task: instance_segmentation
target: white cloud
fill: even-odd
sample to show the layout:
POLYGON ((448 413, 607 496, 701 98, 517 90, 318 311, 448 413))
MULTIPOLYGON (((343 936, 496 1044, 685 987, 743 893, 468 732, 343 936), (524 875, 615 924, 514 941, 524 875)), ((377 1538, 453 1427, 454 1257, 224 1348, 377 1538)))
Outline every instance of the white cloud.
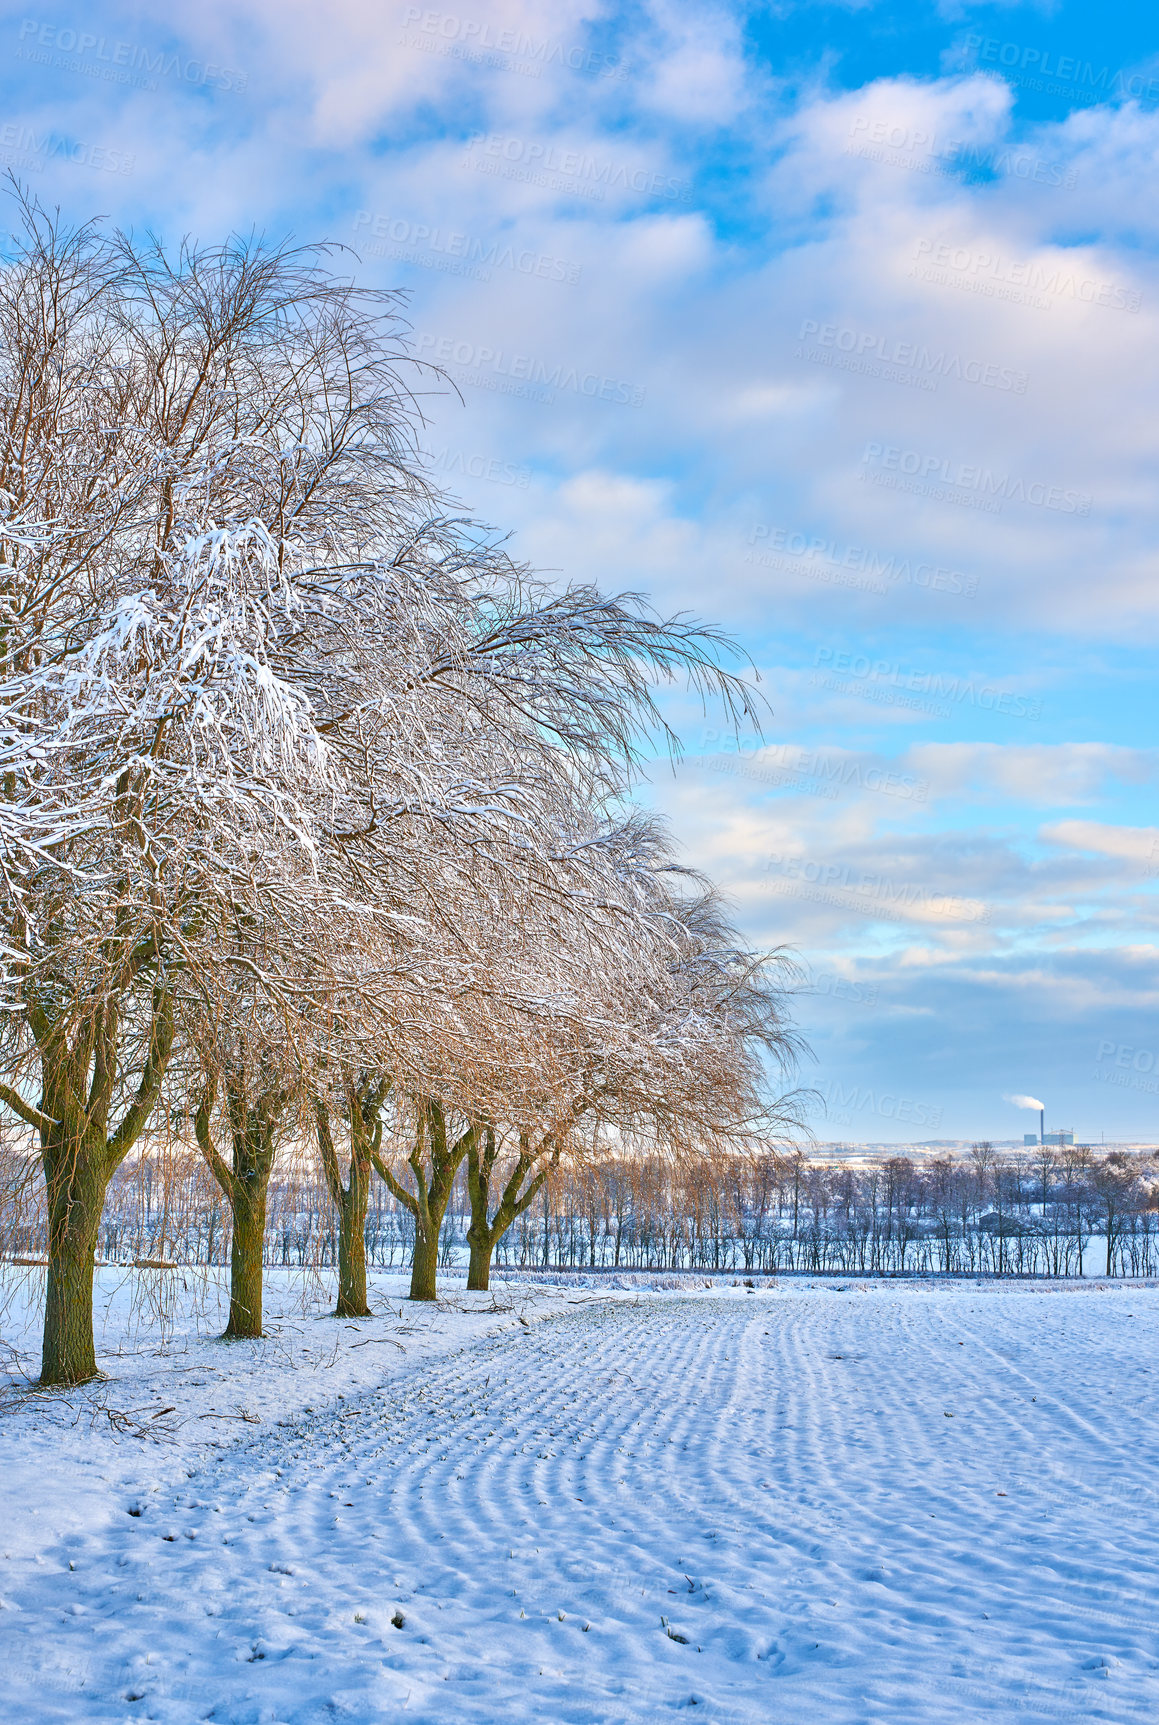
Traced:
POLYGON ((1127 827, 1082 820, 1063 820, 1043 827, 1040 834, 1044 841, 1076 850, 1149 865, 1159 874, 1159 827, 1127 827))
MULTIPOLYGON (((172 87, 146 95, 84 78, 18 87, 16 117, 135 152, 132 176, 99 176, 55 163, 36 183, 71 209, 215 238, 227 227, 331 236, 362 245, 361 281, 412 285, 417 332, 466 346, 472 363, 452 368, 464 393, 425 396, 426 447, 450 452, 454 487, 482 517, 518 528, 515 552, 571 576, 650 591, 661 608, 684 606, 741 627, 771 670, 770 780, 691 764, 654 785, 692 859, 722 879, 754 938, 795 940, 814 964, 867 966, 889 992, 889 1024, 923 1025, 929 1042, 863 1038, 881 1072, 906 1056, 957 1084, 956 1002, 972 1054, 998 1062, 1053 1012, 1087 1038, 1126 1035, 1135 1005, 1154 1001, 1156 906, 1145 872, 1159 828, 1117 825, 1106 801, 1154 782, 1155 751, 1105 745, 1074 721, 1072 742, 970 741, 983 709, 957 703, 951 742, 918 741, 892 756, 882 735, 922 735, 930 717, 776 669, 804 644, 863 641, 872 657, 972 666, 993 685, 1033 693, 1029 678, 990 670, 1024 628, 1037 636, 1153 640, 1158 619, 1155 390, 1159 380, 1159 297, 1148 186, 1159 158, 1159 115, 1128 106, 1021 130, 1006 88, 988 78, 883 79, 847 96, 817 90, 790 113, 747 62, 735 12, 658 0, 630 16, 585 0, 496 0, 413 19, 354 0, 319 8, 212 3, 177 20, 198 50, 249 72, 245 100, 172 87), (771 854, 837 871, 836 902, 768 890, 771 854), (630 78, 565 65, 536 44, 624 56, 630 78), (372 247, 375 219, 402 224, 407 238, 372 247), (786 746, 825 761, 785 777, 786 746), (954 165, 961 146, 980 169, 972 178, 954 165), (499 261, 506 246, 531 266, 499 261)), ((701 720, 674 696, 689 744, 700 749, 701 720)), ((1005 1088, 1044 1084, 1025 1061, 1005 1088)))
POLYGON ((336 0, 322 8, 302 0, 258 0, 242 13, 228 0, 210 0, 200 19, 200 29, 230 44, 231 52, 258 62, 254 84, 272 94, 280 85, 304 106, 301 143, 328 148, 350 148, 409 117, 426 104, 464 104, 484 115, 500 113, 526 120, 554 102, 559 78, 575 79, 575 62, 582 66, 589 24, 606 10, 597 0, 476 0, 467 6, 377 5, 368 0, 336 0))
POLYGON ((1112 780, 1128 784, 1143 784, 1152 781, 1159 763, 1157 751, 1094 743, 1007 745, 988 743, 928 743, 912 746, 903 761, 929 779, 932 796, 1008 797, 1039 805, 1088 802, 1098 797, 1112 780))
POLYGON ((648 9, 650 28, 643 33, 634 51, 643 63, 639 97, 645 106, 683 125, 735 125, 750 105, 754 75, 745 60, 739 18, 723 5, 688 4, 686 0, 651 0, 648 9))

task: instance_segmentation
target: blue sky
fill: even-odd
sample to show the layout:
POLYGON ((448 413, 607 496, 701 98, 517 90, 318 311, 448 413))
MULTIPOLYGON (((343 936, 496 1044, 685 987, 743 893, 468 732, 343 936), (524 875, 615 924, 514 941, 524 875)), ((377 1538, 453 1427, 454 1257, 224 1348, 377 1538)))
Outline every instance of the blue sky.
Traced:
POLYGON ((649 787, 689 855, 719 879, 754 942, 794 946, 809 980, 796 1009, 817 1056, 804 1075, 829 1101, 813 1120, 818 1137, 878 1142, 1019 1135, 1035 1122, 1004 1097, 1028 1092, 1091 1141, 1159 1138, 1159 831, 1154 672, 1159 603, 1156 382, 1159 371, 1159 26, 1141 6, 1000 4, 713 5, 683 0, 458 0, 457 10, 388 4, 208 0, 199 6, 0 8, 4 100, 0 163, 65 212, 212 240, 233 228, 340 241, 359 280, 408 290, 417 354, 446 367, 462 397, 427 376, 425 447, 465 507, 506 530, 529 562, 694 610, 733 629, 759 667, 773 712, 763 744, 736 743, 675 697, 687 758, 649 787))

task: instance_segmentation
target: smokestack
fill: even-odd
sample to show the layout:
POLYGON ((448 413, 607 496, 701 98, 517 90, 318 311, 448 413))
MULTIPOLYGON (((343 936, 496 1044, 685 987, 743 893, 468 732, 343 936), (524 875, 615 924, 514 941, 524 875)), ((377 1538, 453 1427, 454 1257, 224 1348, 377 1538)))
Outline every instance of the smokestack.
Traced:
MULTIPOLYGON (((1042 1099, 1027 1095, 1016 1094, 1003 1097, 1016 1107, 1039 1111, 1040 1115, 1040 1145, 1045 1143, 1045 1108, 1042 1099)), ((1033 1135, 1025 1135, 1024 1141, 1033 1142, 1033 1135)))

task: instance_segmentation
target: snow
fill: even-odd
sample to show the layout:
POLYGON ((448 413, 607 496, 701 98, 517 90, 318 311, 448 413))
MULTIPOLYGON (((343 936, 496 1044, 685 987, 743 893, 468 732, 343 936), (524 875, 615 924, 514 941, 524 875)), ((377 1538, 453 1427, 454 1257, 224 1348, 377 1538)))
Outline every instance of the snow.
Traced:
POLYGON ((210 1339, 220 1291, 183 1288, 163 1355, 123 1272, 100 1271, 104 1383, 64 1395, 0 1398, 4 1493, 0 1565, 0 1712, 6 1721, 360 1721, 651 1722, 690 1710, 717 1725, 1140 1721, 1159 1717, 1155 1384, 1159 1291, 1154 1285, 796 1282, 761 1288, 599 1290, 506 1281, 491 1295, 465 1295, 454 1279, 437 1309, 405 1306, 398 1278, 375 1277, 376 1318, 347 1326, 272 1277, 270 1341, 226 1344, 210 1339), (126 1409, 157 1441, 117 1430, 104 1408, 126 1409))

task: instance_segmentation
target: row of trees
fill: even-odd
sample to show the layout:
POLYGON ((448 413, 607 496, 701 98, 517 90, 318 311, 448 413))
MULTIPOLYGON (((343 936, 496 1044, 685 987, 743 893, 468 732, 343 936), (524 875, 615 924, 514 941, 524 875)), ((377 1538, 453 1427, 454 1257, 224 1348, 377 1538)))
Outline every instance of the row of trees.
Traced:
POLYGON ((434 1298, 440 1230, 460 1168, 470 1195, 471 1285, 485 1287, 495 1246, 568 1159, 657 1157, 669 1162, 769 1139, 794 1119, 767 1079, 793 1061, 780 958, 746 951, 709 883, 677 864, 664 830, 627 801, 640 753, 664 727, 653 691, 675 679, 740 723, 757 721, 750 685, 721 664, 727 641, 685 618, 657 618, 639 597, 540 581, 436 493, 417 453, 418 406, 396 300, 335 277, 323 252, 241 243, 174 254, 94 225, 69 230, 17 195, 20 225, 0 275, 0 1104, 26 1133, 22 1179, 43 1179, 48 1267, 41 1381, 70 1384, 95 1373, 91 1277, 109 1186, 118 1170, 195 1146, 227 1209, 232 1272, 228 1335, 260 1335, 270 1184, 279 1152, 309 1159, 323 1177, 337 1224, 340 1311, 366 1311, 365 1220, 376 1177, 412 1223, 412 1296, 434 1298))
POLYGON ((803 1151, 735 1153, 675 1169, 661 1161, 613 1162, 565 1172, 553 1181, 542 1214, 523 1217, 500 1258, 505 1265, 733 1271, 892 1274, 912 1272, 1082 1276, 1093 1239, 1099 1244, 1094 1268, 1126 1275, 1159 1274, 1159 1169, 1148 1155, 1097 1154, 1088 1147, 1005 1158, 981 1142, 967 1155, 914 1160, 903 1156, 856 1163, 807 1157, 803 1151))
MULTIPOLYGON (((672 1160, 655 1156, 589 1156, 552 1166, 536 1197, 496 1243, 495 1260, 503 1269, 636 1270, 893 1274, 910 1272, 1072 1276, 1088 1271, 1147 1277, 1159 1273, 1159 1169, 1150 1155, 1098 1154, 1086 1147, 1005 1158, 981 1143, 967 1156, 914 1161, 903 1156, 860 1164, 757 1150, 672 1160)), ((226 1264, 230 1253, 229 1211, 202 1161, 186 1150, 142 1157, 124 1166, 110 1188, 100 1243, 109 1260, 226 1264)), ((343 1240, 340 1217, 317 1162, 304 1157, 297 1165, 283 1163, 272 1180, 263 1255, 265 1263, 295 1269, 340 1269, 343 1240)), ((372 1193, 362 1235, 367 1262, 396 1271, 413 1264, 417 1232, 412 1211, 379 1182, 372 1193)), ((467 1167, 459 1168, 439 1235, 439 1263, 458 1263, 472 1251, 472 1192, 467 1167)), ((13 1254, 43 1253, 48 1233, 42 1204, 3 1217, 0 1249, 13 1254)), ((517 1161, 510 1148, 500 1178, 517 1161)))

